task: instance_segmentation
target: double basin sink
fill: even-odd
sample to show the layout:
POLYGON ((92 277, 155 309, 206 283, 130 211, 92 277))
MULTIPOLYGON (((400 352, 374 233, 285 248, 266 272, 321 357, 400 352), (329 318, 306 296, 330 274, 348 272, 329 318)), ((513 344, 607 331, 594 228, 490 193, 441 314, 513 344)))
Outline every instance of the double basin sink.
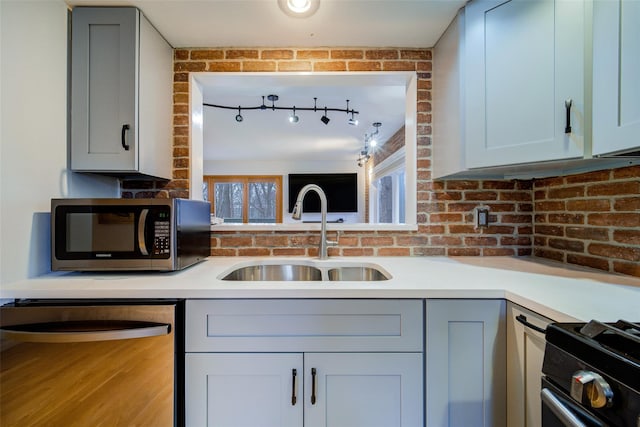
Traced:
POLYGON ((232 281, 380 281, 387 280, 392 276, 379 266, 369 263, 348 263, 325 261, 318 262, 308 261, 288 261, 284 262, 278 261, 265 261, 236 267, 222 276, 221 280, 232 281))

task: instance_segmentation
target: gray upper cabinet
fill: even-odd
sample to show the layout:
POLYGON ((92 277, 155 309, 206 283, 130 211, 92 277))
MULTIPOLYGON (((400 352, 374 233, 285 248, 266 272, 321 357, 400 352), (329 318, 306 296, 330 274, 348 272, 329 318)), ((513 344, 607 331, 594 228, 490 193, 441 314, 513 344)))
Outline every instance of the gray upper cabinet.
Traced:
POLYGON ((633 0, 610 1, 597 0, 593 4, 593 156, 604 156, 609 154, 634 152, 639 156, 640 144, 640 82, 640 29, 640 2, 633 0))
POLYGON ((637 151, 640 128, 640 86, 637 76, 640 71, 640 28, 636 24, 640 16, 640 2, 633 0, 610 1, 606 0, 472 0, 462 9, 434 47, 433 82, 433 178, 532 178, 624 166, 637 161, 622 157, 604 159, 595 157, 637 151))
POLYGON ((580 1, 548 0, 533 1, 475 0, 466 6, 466 43, 465 58, 467 166, 471 168, 508 165, 583 157, 584 151, 584 21, 584 3, 580 1), (571 102, 568 118, 565 102, 571 102))
POLYGON ((130 7, 114 8, 108 7, 75 7, 72 12, 72 60, 71 81, 72 95, 71 118, 71 169, 75 171, 104 173, 119 176, 145 176, 166 179, 171 179, 172 137, 172 48, 155 29, 138 9, 130 7))
POLYGON ((584 130, 584 37, 584 3, 580 1, 542 0, 538 1, 514 0, 473 0, 461 10, 434 48, 434 139, 433 143, 434 177, 500 177, 519 174, 544 175, 545 171, 537 166, 545 162, 584 158, 585 153, 584 130), (572 104, 568 115, 572 130, 567 129, 566 100, 572 104))

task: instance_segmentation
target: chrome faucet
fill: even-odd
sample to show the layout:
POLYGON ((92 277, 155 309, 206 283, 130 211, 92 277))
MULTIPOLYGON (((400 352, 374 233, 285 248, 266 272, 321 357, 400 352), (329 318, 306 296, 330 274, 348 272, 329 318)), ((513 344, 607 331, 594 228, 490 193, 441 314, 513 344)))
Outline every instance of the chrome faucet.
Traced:
POLYGON ((328 246, 336 246, 339 242, 327 240, 327 201, 325 193, 318 185, 312 184, 308 184, 302 188, 298 194, 296 202, 292 214, 292 218, 296 220, 300 220, 303 212, 303 201, 305 196, 309 191, 313 190, 319 195, 321 204, 321 233, 319 247, 319 259, 323 260, 328 259, 328 246))

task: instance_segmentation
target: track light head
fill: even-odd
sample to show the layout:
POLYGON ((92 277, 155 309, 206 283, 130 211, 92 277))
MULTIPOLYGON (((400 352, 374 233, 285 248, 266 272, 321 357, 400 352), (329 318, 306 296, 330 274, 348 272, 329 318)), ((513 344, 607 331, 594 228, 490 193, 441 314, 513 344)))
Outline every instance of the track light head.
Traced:
POLYGON ((293 110, 292 114, 289 117, 289 122, 292 123, 298 123, 299 119, 299 115, 298 117, 296 114, 295 106, 294 105, 293 110))
POLYGON ((327 106, 326 108, 325 106, 324 111, 325 109, 324 114, 321 118, 321 121, 326 125, 328 124, 330 120, 327 116, 327 106))
POLYGON ((238 107, 238 113, 235 117, 235 120, 238 122, 242 122, 243 120, 243 116, 241 114, 241 107, 238 107))
POLYGON ((367 163, 370 159, 375 146, 377 145, 376 135, 380 134, 379 133, 379 129, 383 124, 380 122, 375 122, 371 124, 376 130, 370 134, 365 133, 364 138, 364 146, 357 160, 357 164, 361 167, 367 163))
POLYGON ((349 102, 350 102, 347 98, 346 103, 346 110, 347 114, 351 113, 351 117, 349 118, 348 123, 350 125, 356 126, 358 125, 358 121, 359 120, 355 119, 355 111, 351 110, 349 110, 349 102))

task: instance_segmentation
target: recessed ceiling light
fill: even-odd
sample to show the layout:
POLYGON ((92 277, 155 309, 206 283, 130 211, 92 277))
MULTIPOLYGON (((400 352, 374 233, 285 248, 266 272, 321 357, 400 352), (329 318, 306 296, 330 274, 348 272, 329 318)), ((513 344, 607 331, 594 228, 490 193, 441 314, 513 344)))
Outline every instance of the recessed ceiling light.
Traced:
POLYGON ((282 11, 288 15, 294 17, 306 18, 314 14, 318 10, 319 6, 320 0, 278 0, 278 4, 282 11))

